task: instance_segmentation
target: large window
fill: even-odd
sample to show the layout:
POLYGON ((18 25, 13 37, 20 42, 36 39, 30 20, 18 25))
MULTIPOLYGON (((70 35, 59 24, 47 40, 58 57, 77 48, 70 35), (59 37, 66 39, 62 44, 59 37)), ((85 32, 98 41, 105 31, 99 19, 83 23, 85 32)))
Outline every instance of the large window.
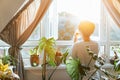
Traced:
MULTIPOLYGON (((101 2, 101 0, 53 0, 53 1, 47 12, 40 23, 39 23, 34 31, 28 40, 23 44, 21 52, 25 61, 25 64, 27 64, 30 56, 29 55, 29 49, 30 49, 37 45, 38 41, 42 36, 51 37, 55 37, 55 38, 57 41, 58 50, 64 51, 64 49, 69 48, 71 48, 73 44, 73 36, 76 31, 77 31, 77 27, 81 20, 89 20, 95 23, 96 24, 96 28, 91 38, 97 41, 100 45, 100 49, 99 54, 101 55, 103 54, 108 58, 114 55, 111 49, 112 46, 115 46, 120 44, 120 37, 119 35, 120 31, 118 27, 114 22, 107 12, 105 8, 101 2)), ((2 46, 6 48, 10 47, 8 45, 4 45, 2 44, 2 46)))
POLYGON ((74 34, 77 30, 78 24, 81 22, 79 21, 85 20, 89 20, 93 21, 96 25, 96 29, 93 35, 93 37, 99 39, 99 33, 100 17, 100 1, 98 0, 57 0, 57 6, 58 22, 58 40, 66 40, 64 41, 72 40, 74 34))
MULTIPOLYGON (((100 11, 101 7, 101 1, 99 0, 57 0, 57 2, 56 0, 57 4, 56 8, 57 6, 58 22, 58 32, 57 45, 60 46, 61 50, 63 48, 69 48, 71 49, 73 44, 74 44, 73 40, 74 34, 79 30, 77 29, 80 22, 80 21, 85 20, 89 20, 93 22, 94 22, 96 27, 94 32, 91 38, 94 40, 99 41, 100 41, 100 17, 101 19, 100 15, 101 9, 100 11)), ((102 52, 103 50, 104 52, 104 46, 101 46, 101 54, 102 52)), ((81 40, 81 37, 80 38, 81 40)))
MULTIPOLYGON (((100 29, 100 42, 99 40, 100 44, 100 45, 104 46, 104 54, 103 52, 104 56, 107 56, 105 57, 109 60, 111 56, 112 58, 114 55, 114 51, 113 53, 112 47, 118 48, 120 45, 120 36, 118 34, 120 33, 120 29, 115 23, 112 18, 109 14, 106 9, 103 5, 102 3, 101 6, 101 21, 100 26, 101 24, 100 29)), ((119 53, 118 54, 119 56, 119 53)))
POLYGON ((69 49, 71 44, 72 46, 73 42, 73 36, 74 34, 77 30, 78 24, 83 20, 88 20, 92 21, 96 24, 96 28, 91 38, 97 41, 100 45, 100 49, 99 54, 102 55, 104 54, 105 57, 109 59, 110 57, 114 56, 113 52, 111 48, 111 46, 115 46, 120 44, 120 36, 118 35, 120 32, 119 28, 114 22, 104 6, 101 2, 100 0, 57 0, 57 4, 58 24, 58 39, 57 37, 58 46, 62 46, 62 45, 67 47, 67 45, 69 49))

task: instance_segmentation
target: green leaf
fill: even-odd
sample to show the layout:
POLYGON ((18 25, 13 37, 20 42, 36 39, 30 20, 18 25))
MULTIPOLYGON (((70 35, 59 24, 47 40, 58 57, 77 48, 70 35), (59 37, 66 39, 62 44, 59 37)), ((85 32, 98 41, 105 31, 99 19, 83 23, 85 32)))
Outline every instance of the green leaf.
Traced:
MULTIPOLYGON (((46 56, 45 56, 48 64, 52 66, 53 66, 57 65, 55 63, 55 51, 56 53, 55 44, 55 39, 53 38, 48 38, 48 39, 44 37, 40 39, 39 42, 39 46, 38 44, 39 48, 38 47, 39 52, 40 52, 44 51, 46 54, 46 56)), ((44 67, 43 70, 45 70, 45 67, 43 66, 44 67)), ((45 64, 46 67, 46 63, 42 63, 45 64)), ((44 75, 43 77, 45 77, 44 75)), ((45 59, 44 58, 44 60, 45 60, 45 59)))
POLYGON ((68 55, 69 54, 68 49, 64 52, 66 53, 63 53, 62 60, 64 63, 65 65, 66 63, 66 59, 68 55))
POLYGON ((39 40, 38 51, 41 53, 43 50, 45 48, 47 39, 44 37, 39 40))
POLYGON ((2 57, 2 62, 4 65, 7 64, 11 65, 15 65, 16 59, 13 57, 9 55, 4 55, 6 56, 2 57))
POLYGON ((35 55, 33 54, 38 55, 38 46, 37 46, 32 49, 30 49, 29 54, 31 55, 35 55))
POLYGON ((120 61, 115 62, 117 61, 114 62, 114 67, 115 71, 120 71, 120 61))
POLYGON ((45 42, 41 42, 40 44, 39 42, 39 46, 38 51, 41 53, 45 47, 45 42))
POLYGON ((49 47, 53 47, 55 44, 55 40, 56 39, 52 38, 47 39, 44 37, 40 39, 39 44, 39 52, 43 52, 42 51, 45 47, 45 51, 46 49, 49 53, 51 51, 47 49, 49 49, 49 47))
POLYGON ((52 38, 49 38, 47 41, 48 45, 53 46, 55 44, 55 40, 52 36, 52 38))
POLYGON ((55 53, 56 51, 54 47, 55 47, 55 40, 52 36, 52 38, 48 38, 48 40, 46 37, 42 37, 39 42, 39 48, 38 48, 40 53, 41 52, 44 50, 46 52, 47 60, 50 65, 55 65, 54 60, 55 62, 55 53))
POLYGON ((47 61, 50 66, 56 66, 55 62, 53 60, 49 60, 47 61))
POLYGON ((120 53, 120 49, 118 49, 118 53, 120 53))
POLYGON ((33 49, 30 49, 29 54, 32 55, 33 53, 33 49))
POLYGON ((74 59, 70 57, 66 62, 66 66, 67 72, 71 78, 73 80, 79 80, 79 70, 80 60, 76 59, 74 59))

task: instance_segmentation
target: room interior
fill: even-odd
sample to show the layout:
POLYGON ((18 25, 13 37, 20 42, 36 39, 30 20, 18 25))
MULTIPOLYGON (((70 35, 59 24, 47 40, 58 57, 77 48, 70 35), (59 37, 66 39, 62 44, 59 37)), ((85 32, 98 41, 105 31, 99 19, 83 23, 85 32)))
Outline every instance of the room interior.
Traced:
MULTIPOLYGON (((53 37, 54 38, 56 43, 55 47, 56 51, 60 51, 62 53, 69 49, 67 59, 71 56, 71 52, 73 44, 75 43, 74 41, 74 37, 75 33, 79 32, 77 28, 80 22, 84 20, 88 20, 93 22, 95 25, 95 30, 92 36, 91 35, 91 39, 96 41, 99 45, 99 52, 98 56, 104 58, 104 63, 105 61, 103 68, 107 70, 111 73, 116 75, 120 72, 115 71, 115 67, 117 63, 115 65, 115 62, 111 62, 116 58, 119 63, 120 54, 120 35, 119 37, 120 29, 120 0, 95 0, 97 1, 91 0, 0 0, 0 63, 1 65, 1 60, 3 56, 7 55, 11 55, 12 57, 16 59, 16 63, 12 68, 14 74, 18 75, 19 79, 14 79, 16 80, 71 80, 73 79, 71 77, 66 70, 66 66, 63 62, 58 65, 60 66, 55 67, 47 66, 43 64, 46 61, 45 55, 45 51, 41 51, 38 57, 38 66, 37 63, 33 61, 32 66, 30 61, 31 55, 29 51, 34 52, 34 48, 37 51, 40 42, 38 41, 40 40, 44 37, 49 39, 49 38, 53 37), (52 72, 53 70, 53 73, 51 79, 48 79, 52 72), (42 66, 46 67, 46 72, 42 71, 44 69, 42 66), (43 79, 43 73, 46 77, 43 79)), ((103 71, 103 73, 101 73, 103 79, 99 79, 102 80, 119 80, 118 77, 114 79, 110 76, 111 77, 106 76, 103 71)), ((78 40, 82 40, 81 35, 81 33, 78 37, 78 40)), ((120 68, 117 68, 118 71, 120 68)), ((85 80, 83 79, 78 79, 81 80, 85 80)), ((50 55, 46 57, 48 57, 51 55, 47 54, 50 55)), ((1 76, 0 79, 2 79, 1 76)), ((36 61, 37 57, 35 60, 36 61)))

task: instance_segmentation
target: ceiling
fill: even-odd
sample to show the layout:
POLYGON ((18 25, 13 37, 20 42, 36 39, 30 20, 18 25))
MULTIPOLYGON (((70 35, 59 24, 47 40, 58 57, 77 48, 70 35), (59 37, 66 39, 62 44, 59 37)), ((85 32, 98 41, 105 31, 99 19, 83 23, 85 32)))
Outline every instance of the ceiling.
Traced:
POLYGON ((25 0, 0 0, 0 33, 3 29, 12 18, 21 7, 22 5, 23 7, 23 4, 27 1, 25 0))

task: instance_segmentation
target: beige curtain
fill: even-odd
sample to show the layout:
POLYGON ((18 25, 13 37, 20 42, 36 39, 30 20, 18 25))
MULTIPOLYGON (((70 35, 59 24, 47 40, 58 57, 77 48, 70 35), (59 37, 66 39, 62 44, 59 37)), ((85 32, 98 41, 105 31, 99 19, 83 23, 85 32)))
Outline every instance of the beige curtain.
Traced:
POLYGON ((117 25, 120 27, 120 0, 102 0, 102 1, 104 4, 109 13, 117 25))
POLYGON ((21 46, 29 37, 35 28, 36 26, 42 18, 49 6, 52 0, 35 0, 21 12, 19 13, 17 17, 13 18, 12 22, 11 20, 10 22, 3 30, 2 32, 1 30, 0 36, 1 40, 5 41, 7 43, 11 46, 9 49, 9 54, 13 56, 18 60, 17 63, 15 72, 20 76, 20 80, 24 80, 24 74, 23 76, 24 72, 23 63, 22 57, 20 53, 21 46))

